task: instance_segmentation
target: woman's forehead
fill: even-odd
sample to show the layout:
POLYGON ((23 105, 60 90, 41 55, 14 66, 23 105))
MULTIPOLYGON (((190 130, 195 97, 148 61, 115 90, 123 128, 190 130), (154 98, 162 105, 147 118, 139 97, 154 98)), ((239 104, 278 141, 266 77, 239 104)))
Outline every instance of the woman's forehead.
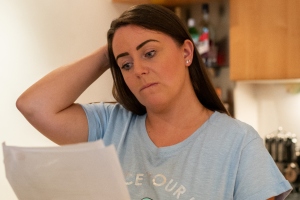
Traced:
POLYGON ((112 41, 112 45, 113 49, 123 47, 127 45, 137 45, 147 40, 158 40, 158 41, 162 40, 166 40, 166 37, 172 38, 166 34, 163 33, 155 30, 146 29, 146 28, 134 25, 127 25, 117 29, 114 36, 112 41))
POLYGON ((133 35, 137 36, 141 36, 152 35, 166 35, 166 34, 160 31, 146 28, 141 26, 130 24, 128 25, 122 26, 118 28, 115 32, 114 38, 119 35, 124 36, 124 37, 133 35))

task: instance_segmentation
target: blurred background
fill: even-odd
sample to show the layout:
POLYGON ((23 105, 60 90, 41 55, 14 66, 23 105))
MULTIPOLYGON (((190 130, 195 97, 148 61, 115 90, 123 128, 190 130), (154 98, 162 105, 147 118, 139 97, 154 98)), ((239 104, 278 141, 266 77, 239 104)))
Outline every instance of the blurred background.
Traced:
MULTIPOLYGON (((267 0, 258 1, 244 0, 188 0, 184 1, 158 0, 88 0, 0 0, 0 84, 1 88, 0 99, 0 142, 8 145, 25 146, 53 146, 54 144, 35 130, 18 111, 15 106, 16 100, 21 93, 40 78, 56 68, 74 61, 90 53, 106 42, 106 33, 112 20, 117 17, 126 9, 136 3, 146 2, 162 4, 173 10, 190 29, 193 24, 198 32, 198 38, 203 32, 203 27, 207 27, 210 31, 209 44, 210 50, 203 54, 215 87, 221 99, 234 117, 251 125, 257 130, 263 139, 272 138, 269 142, 273 144, 273 152, 280 152, 277 148, 282 140, 287 141, 288 137, 296 138, 293 142, 296 151, 299 146, 300 134, 300 63, 297 55, 300 51, 300 19, 298 15, 300 9, 299 0, 284 1, 278 0, 269 5, 267 0), (278 42, 273 47, 272 34, 278 42)), ((114 101, 111 94, 112 80, 109 70, 79 97, 77 101, 83 103, 98 101, 114 101)), ((0 162, 0 199, 17 199, 5 177, 4 162, 0 162)), ((289 179, 298 184, 299 168, 290 166, 291 160, 280 160, 274 157, 281 167, 283 172, 296 173, 296 179, 289 179)), ((4 155, 0 152, 0 161, 4 155)), ((295 163, 295 156, 292 161, 295 163)))

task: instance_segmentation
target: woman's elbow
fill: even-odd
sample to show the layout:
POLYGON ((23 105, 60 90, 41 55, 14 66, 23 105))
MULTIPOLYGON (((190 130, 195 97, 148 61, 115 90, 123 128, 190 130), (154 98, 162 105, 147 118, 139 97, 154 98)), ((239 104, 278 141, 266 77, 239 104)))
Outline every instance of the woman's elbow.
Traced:
POLYGON ((34 115, 36 109, 33 102, 29 99, 25 97, 27 96, 21 95, 16 101, 16 106, 19 111, 27 118, 28 118, 33 115, 34 115))

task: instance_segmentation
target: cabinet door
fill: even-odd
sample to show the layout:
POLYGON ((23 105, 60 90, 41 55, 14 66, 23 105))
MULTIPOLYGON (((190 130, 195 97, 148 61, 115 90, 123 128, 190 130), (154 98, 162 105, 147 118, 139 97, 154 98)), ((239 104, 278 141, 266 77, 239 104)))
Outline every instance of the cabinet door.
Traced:
POLYGON ((300 0, 230 0, 230 78, 233 80, 248 80, 285 79, 300 78, 300 0))

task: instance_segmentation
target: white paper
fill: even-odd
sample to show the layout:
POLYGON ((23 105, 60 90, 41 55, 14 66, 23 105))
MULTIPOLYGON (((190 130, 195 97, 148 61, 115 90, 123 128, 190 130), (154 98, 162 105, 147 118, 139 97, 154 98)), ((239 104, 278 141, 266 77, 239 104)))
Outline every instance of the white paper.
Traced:
POLYGON ((114 146, 105 147, 102 141, 101 140, 94 142, 52 147, 22 147, 8 146, 3 142, 4 164, 7 178, 10 184, 19 200, 111 200, 130 200, 129 194, 127 189, 122 171, 114 146))

